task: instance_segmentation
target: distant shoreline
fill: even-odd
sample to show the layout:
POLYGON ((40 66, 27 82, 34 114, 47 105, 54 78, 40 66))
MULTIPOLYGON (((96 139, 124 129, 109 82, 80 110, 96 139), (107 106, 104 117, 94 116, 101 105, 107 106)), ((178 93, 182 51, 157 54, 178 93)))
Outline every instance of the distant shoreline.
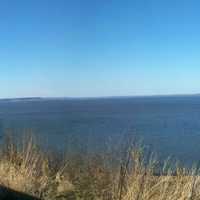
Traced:
POLYGON ((77 100, 92 99, 118 99, 135 98, 151 98, 168 97, 200 97, 200 94, 162 94, 160 95, 139 95, 121 96, 100 96, 92 97, 94 96, 78 97, 28 97, 4 98, 0 98, 0 101, 30 101, 47 100, 73 100, 79 99, 77 100))

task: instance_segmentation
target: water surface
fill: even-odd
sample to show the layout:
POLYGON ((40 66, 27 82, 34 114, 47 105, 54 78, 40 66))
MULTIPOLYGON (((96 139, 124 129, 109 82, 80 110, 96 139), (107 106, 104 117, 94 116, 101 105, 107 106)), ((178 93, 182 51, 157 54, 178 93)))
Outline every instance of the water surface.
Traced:
POLYGON ((53 147, 64 148, 84 148, 88 150, 99 150, 103 148, 109 148, 109 143, 116 146, 129 135, 134 135, 143 139, 144 143, 156 151, 163 157, 170 155, 174 156, 185 162, 191 162, 200 160, 200 96, 167 96, 165 97, 131 97, 127 98, 71 99, 40 99, 8 100, 0 101, 0 132, 1 136, 8 129, 16 130, 21 133, 25 129, 30 129, 36 134, 40 135, 46 143, 53 147), (68 143, 70 141, 71 147, 68 143))

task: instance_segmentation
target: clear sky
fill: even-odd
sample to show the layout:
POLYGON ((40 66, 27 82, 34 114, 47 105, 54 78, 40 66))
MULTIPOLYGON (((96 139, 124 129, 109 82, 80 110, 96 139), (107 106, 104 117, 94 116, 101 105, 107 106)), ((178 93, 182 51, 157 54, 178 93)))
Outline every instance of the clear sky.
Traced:
POLYGON ((196 93, 200 93, 200 1, 190 0, 21 0, 15 1, 0 1, 0 98, 14 97, 45 96, 51 97, 64 96, 76 97, 83 96, 111 96, 165 94, 196 93))

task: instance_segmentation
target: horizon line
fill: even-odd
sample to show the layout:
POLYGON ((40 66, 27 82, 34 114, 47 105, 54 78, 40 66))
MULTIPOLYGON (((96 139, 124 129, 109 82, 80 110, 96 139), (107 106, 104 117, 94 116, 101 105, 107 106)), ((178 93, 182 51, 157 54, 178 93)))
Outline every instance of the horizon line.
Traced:
POLYGON ((200 95, 200 93, 182 93, 178 94, 158 94, 140 95, 119 95, 101 96, 34 96, 14 97, 0 97, 0 100, 9 100, 20 99, 24 100, 33 99, 89 99, 110 98, 127 98, 147 97, 162 97, 179 96, 196 96, 200 95))

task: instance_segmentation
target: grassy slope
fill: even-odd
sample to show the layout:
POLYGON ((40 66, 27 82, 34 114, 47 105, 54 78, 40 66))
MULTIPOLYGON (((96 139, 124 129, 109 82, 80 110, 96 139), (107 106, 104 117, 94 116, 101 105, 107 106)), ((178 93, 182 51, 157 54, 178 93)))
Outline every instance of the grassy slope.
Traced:
POLYGON ((78 155, 69 157, 61 157, 57 155, 42 151, 34 141, 32 137, 27 137, 19 143, 14 141, 11 137, 8 136, 0 150, 0 181, 1 185, 11 188, 17 191, 23 192, 40 198, 49 200, 54 199, 89 200, 183 200, 187 199, 196 200, 200 199, 200 180, 197 169, 195 168, 189 170, 184 168, 178 167, 172 171, 167 162, 161 168, 159 165, 159 176, 154 174, 158 170, 158 162, 150 155, 147 159, 140 148, 134 148, 126 154, 123 158, 120 166, 114 168, 107 165, 107 159, 110 159, 104 155, 99 155, 88 157, 78 155))

